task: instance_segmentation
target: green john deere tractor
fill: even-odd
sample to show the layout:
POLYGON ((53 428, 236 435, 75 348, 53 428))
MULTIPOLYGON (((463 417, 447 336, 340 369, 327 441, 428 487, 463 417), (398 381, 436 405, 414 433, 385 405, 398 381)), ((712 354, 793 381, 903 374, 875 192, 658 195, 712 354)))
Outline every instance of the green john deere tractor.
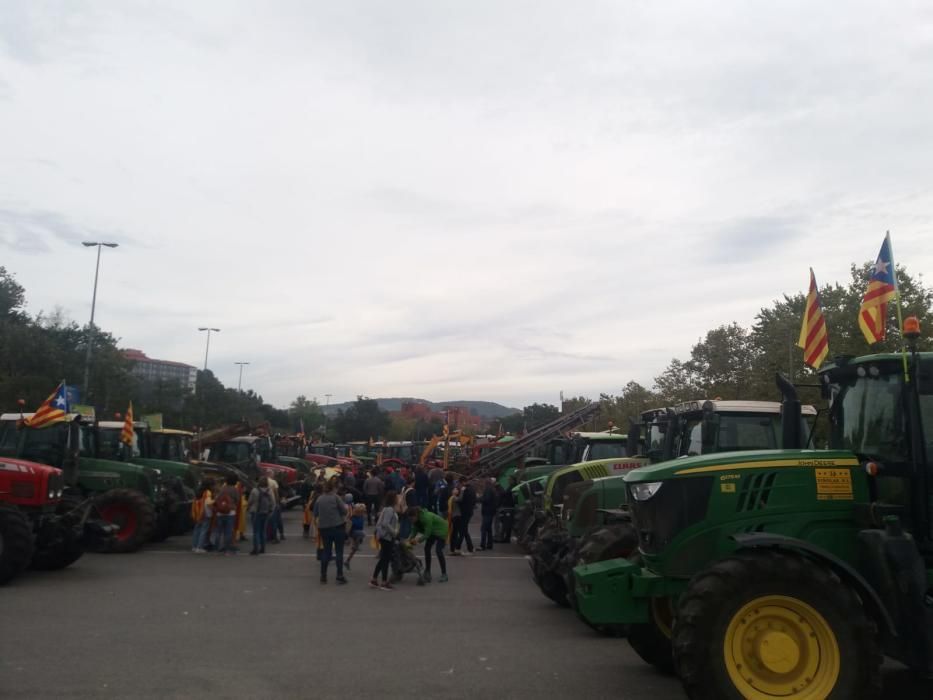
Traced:
POLYGON ((184 431, 154 432, 145 421, 134 421, 134 437, 130 446, 121 441, 124 421, 98 421, 96 428, 97 457, 104 459, 126 462, 159 470, 163 491, 163 502, 158 509, 155 525, 150 540, 158 543, 171 536, 186 534, 193 526, 190 514, 191 506, 201 475, 200 467, 188 463, 184 453, 179 450, 180 440, 171 438, 185 436, 184 431))
MULTIPOLYGON (((535 579, 545 596, 564 606, 573 604, 573 568, 580 563, 588 563, 632 555, 637 545, 637 537, 626 507, 625 473, 633 467, 642 466, 643 462, 630 460, 621 464, 616 476, 600 476, 584 481, 586 465, 575 465, 557 474, 550 485, 552 509, 559 500, 559 518, 554 518, 532 547, 530 562, 535 579)), ((671 408, 653 409, 642 413, 640 422, 634 423, 628 437, 631 453, 644 452, 654 462, 700 454, 755 449, 777 448, 780 444, 780 403, 764 401, 712 401, 688 401, 671 408)), ((815 417, 817 411, 809 405, 802 409, 808 419, 815 417)), ((803 422, 800 434, 805 440, 809 434, 809 425, 803 422)), ((621 631, 616 627, 601 627, 600 631, 621 631)))
MULTIPOLYGON (((909 363, 899 354, 840 359, 820 371, 821 385, 830 404, 830 449, 739 452, 682 459, 634 470, 625 479, 642 561, 618 559, 577 567, 575 573, 578 610, 589 623, 627 625, 632 646, 646 661, 676 670, 690 698, 725 700, 730 698, 861 699, 879 695, 883 653, 928 676, 933 676, 933 416, 933 354, 913 351, 909 363)), ((784 400, 784 443, 793 444, 800 404, 790 396, 784 400)), ((914 345, 919 331, 908 335, 914 345)))
POLYGON ((65 483, 64 493, 66 497, 85 498, 94 497, 94 508, 101 519, 119 527, 109 551, 122 553, 136 551, 152 537, 158 515, 167 505, 162 477, 158 469, 126 462, 98 458, 97 434, 94 422, 75 414, 69 414, 66 420, 40 428, 20 426, 21 418, 32 414, 8 413, 0 417, 7 427, 4 433, 8 437, 0 448, 0 453, 56 467, 63 471, 65 483))
POLYGON ((548 458, 552 463, 525 467, 512 475, 518 483, 512 490, 515 498, 514 519, 514 531, 520 546, 528 549, 536 538, 539 530, 547 521, 550 510, 549 502, 556 483, 559 490, 566 484, 586 477, 567 476, 567 470, 585 471, 589 476, 603 476, 617 472, 610 466, 607 472, 606 465, 612 465, 626 456, 628 447, 628 436, 615 432, 574 432, 570 437, 551 440, 547 447, 548 458), (581 467, 582 463, 592 463, 591 467, 581 467), (553 476, 562 476, 554 481, 553 476), (569 460, 561 464, 560 459, 569 460))

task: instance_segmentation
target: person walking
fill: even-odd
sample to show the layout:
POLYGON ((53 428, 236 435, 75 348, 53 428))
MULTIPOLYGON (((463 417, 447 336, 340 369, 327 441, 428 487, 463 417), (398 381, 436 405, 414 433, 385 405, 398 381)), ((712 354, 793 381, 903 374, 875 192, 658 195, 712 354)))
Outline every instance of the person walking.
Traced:
POLYGON ((348 508, 342 499, 336 495, 333 481, 328 481, 324 487, 324 493, 315 501, 313 510, 317 527, 321 538, 323 549, 320 559, 320 580, 322 584, 327 583, 328 566, 331 558, 336 557, 337 576, 336 580, 338 584, 348 583, 343 574, 343 551, 346 534, 346 519, 348 508))
POLYGON ((458 485, 451 479, 449 483, 451 490, 451 494, 448 500, 448 525, 450 534, 451 546, 451 556, 461 556, 460 548, 462 543, 462 518, 460 509, 461 491, 458 485))
POLYGON ((365 530, 364 532, 366 508, 362 503, 353 505, 350 517, 350 532, 351 546, 349 554, 344 564, 346 570, 350 572, 351 566, 351 561, 365 538, 365 530))
POLYGON ((439 582, 443 583, 448 581, 444 551, 448 533, 447 521, 425 508, 416 506, 408 510, 407 515, 412 524, 412 539, 423 538, 425 543, 424 555, 425 567, 423 576, 424 582, 431 582, 431 568, 432 564, 431 550, 434 546, 441 572, 439 582))
POLYGON ((495 478, 490 478, 485 486, 481 500, 481 543, 479 549, 484 551, 493 549, 493 526, 498 506, 498 495, 496 489, 497 484, 495 478))
MULTIPOLYGON (((267 518, 267 541, 274 544, 278 544, 280 540, 278 535, 279 531, 279 527, 278 523, 281 511, 280 506, 280 486, 277 480, 273 477, 267 477, 268 487, 273 498, 273 509, 269 514, 267 518)), ((284 531, 282 538, 284 540, 284 531)))
POLYGON ((236 486, 239 479, 234 475, 228 475, 213 504, 213 508, 215 516, 215 523, 218 534, 217 547, 218 551, 226 555, 234 555, 237 551, 234 540, 234 531, 236 516, 236 508, 240 497, 236 486))
POLYGON ((379 557, 371 579, 369 583, 370 587, 385 590, 390 590, 394 588, 388 580, 390 566, 394 555, 394 551, 399 530, 399 518, 395 508, 396 504, 396 494, 393 490, 385 494, 382 510, 378 517, 374 534, 379 544, 379 557))
POLYGON ((254 555, 265 553, 267 519, 274 508, 274 501, 267 476, 262 476, 259 480, 257 486, 250 493, 247 505, 247 509, 252 521, 253 547, 249 554, 254 555))
POLYGON ((191 515, 194 526, 192 538, 192 551, 199 554, 206 553, 206 549, 213 511, 213 502, 212 491, 214 487, 214 480, 206 477, 200 484, 191 507, 191 515))
MULTIPOLYGON (((460 493, 459 498, 460 514, 461 518, 460 523, 460 531, 459 535, 461 543, 465 542, 468 554, 474 554, 474 547, 469 528, 470 521, 474 513, 476 504, 476 495, 472 486, 465 477, 460 477, 460 493)), ((459 545, 457 549, 462 551, 459 545)))
POLYGON ((370 472, 364 483, 363 488, 367 511, 367 524, 372 526, 375 513, 386 489, 383 480, 378 477, 374 473, 370 472))

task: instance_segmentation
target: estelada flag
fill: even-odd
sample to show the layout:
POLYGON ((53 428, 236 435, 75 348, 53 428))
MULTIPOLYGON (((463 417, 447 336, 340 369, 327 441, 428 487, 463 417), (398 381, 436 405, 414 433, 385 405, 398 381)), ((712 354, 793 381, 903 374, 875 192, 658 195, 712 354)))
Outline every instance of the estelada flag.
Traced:
POLYGON ((872 344, 885 339, 886 333, 887 303, 896 297, 897 290, 894 264, 891 249, 890 234, 887 234, 875 263, 868 287, 862 299, 858 319, 859 326, 868 343, 872 344))
POLYGON ((29 427, 40 428, 65 419, 69 409, 65 383, 63 380, 55 390, 37 409, 33 415, 28 418, 24 419, 24 424, 29 427))
POLYGON ((804 350, 804 363, 814 369, 818 369, 828 354, 828 333, 821 305, 821 300, 818 288, 812 268, 810 268, 810 282, 799 339, 797 345, 804 350))
POLYGON ((135 435, 134 430, 134 420, 132 403, 130 400, 125 416, 124 424, 121 432, 120 441, 127 445, 132 445, 133 440, 135 435))

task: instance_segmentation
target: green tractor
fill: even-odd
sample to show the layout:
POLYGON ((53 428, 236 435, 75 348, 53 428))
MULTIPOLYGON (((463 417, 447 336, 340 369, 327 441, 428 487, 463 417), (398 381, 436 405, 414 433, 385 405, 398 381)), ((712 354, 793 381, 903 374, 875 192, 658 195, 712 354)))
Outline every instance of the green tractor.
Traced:
MULTIPOLYGON (((545 596, 563 606, 573 605, 573 568, 579 564, 632 555, 637 545, 637 537, 628 512, 624 479, 628 469, 644 465, 632 460, 615 466, 622 472, 613 477, 597 473, 597 479, 586 479, 586 465, 576 465, 561 471, 545 491, 545 501, 558 504, 559 516, 533 545, 530 560, 535 579, 545 596)), ((762 401, 687 401, 672 408, 653 409, 642 413, 640 422, 634 423, 628 437, 632 453, 642 451, 654 462, 700 454, 779 447, 781 438, 781 403, 762 401)), ((808 441, 810 430, 809 420, 815 419, 816 411, 811 405, 802 407, 801 446, 808 441)), ((600 627, 601 631, 619 632, 619 627, 600 627)))
POLYGON ((163 502, 158 511, 151 541, 160 542, 171 536, 183 535, 193 528, 190 512, 196 489, 201 479, 201 472, 198 466, 189 463, 183 450, 185 431, 152 431, 146 421, 134 421, 134 439, 129 446, 121 441, 124 421, 98 421, 96 438, 97 456, 103 459, 126 462, 159 470, 163 489, 163 502))
MULTIPOLYGON (((891 354, 839 359, 819 372, 821 387, 830 404, 829 449, 739 452, 687 458, 634 470, 625 479, 641 560, 613 559, 574 569, 578 611, 591 624, 627 625, 631 644, 646 661, 677 672, 689 697, 716 700, 732 698, 857 699, 878 696, 884 654, 929 677, 933 676, 933 426, 933 354, 912 351, 909 364, 903 356, 891 354)), ((793 445, 800 405, 789 391, 784 402, 783 443, 793 445)), ((914 346, 919 331, 908 336, 914 346)))
POLYGON ((574 432, 567 438, 558 438, 550 440, 546 447, 549 463, 539 465, 534 458, 523 460, 524 464, 534 464, 506 472, 504 476, 517 482, 512 488, 515 499, 514 528, 519 544, 527 549, 535 539, 540 528, 548 519, 547 514, 550 510, 549 499, 555 483, 563 484, 567 480, 579 480, 566 476, 555 482, 550 478, 558 472, 562 475, 573 468, 582 469, 594 476, 603 476, 614 473, 611 468, 607 473, 603 465, 610 465, 625 457, 628 449, 628 438, 625 434, 610 432, 574 432), (592 469, 584 469, 579 464, 594 462, 592 469))
POLYGON ((94 509, 101 519, 119 527, 109 551, 119 553, 134 552, 151 539, 159 514, 167 504, 162 478, 158 469, 126 462, 98 458, 97 433, 93 420, 69 413, 66 420, 40 428, 20 426, 21 419, 32 414, 8 413, 1 416, 5 437, 0 453, 56 467, 62 470, 65 482, 64 497, 85 499, 94 496, 94 509))

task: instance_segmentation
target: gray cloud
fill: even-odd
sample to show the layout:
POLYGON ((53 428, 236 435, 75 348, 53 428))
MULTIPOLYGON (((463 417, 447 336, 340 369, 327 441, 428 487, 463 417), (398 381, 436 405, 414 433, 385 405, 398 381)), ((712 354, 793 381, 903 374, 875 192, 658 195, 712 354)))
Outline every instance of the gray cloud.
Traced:
POLYGON ((50 241, 59 241, 70 244, 76 244, 87 240, 125 243, 131 239, 117 232, 101 230, 76 224, 59 214, 49 211, 0 208, 0 244, 21 252, 30 253, 45 253, 51 250, 50 241))
POLYGON ((236 382, 234 361, 250 360, 249 385, 280 405, 298 395, 406 394, 416 385, 427 398, 500 398, 511 404, 556 399, 556 391, 594 396, 635 379, 649 384, 673 355, 683 357, 708 328, 735 320, 747 325, 761 306, 802 286, 819 241, 819 281, 848 278, 848 263, 873 257, 885 229, 891 228, 899 257, 915 270, 933 265, 926 229, 933 216, 933 146, 932 11, 925 3, 905 2, 897 11, 866 0, 848 2, 846 12, 797 0, 779 3, 617 3, 599 0, 580 6, 552 0, 449 2, 406 0, 389 4, 279 2, 39 3, 11 0, 0 5, 0 129, 8 137, 1 162, 0 247, 4 263, 26 287, 31 309, 69 305, 74 318, 88 318, 94 261, 80 240, 114 237, 122 247, 103 264, 97 311, 102 325, 151 356, 200 363, 205 341, 195 328, 208 323, 225 329, 211 344, 211 362, 223 380, 236 382), (49 265, 56 269, 57 285, 47 284, 49 265))

